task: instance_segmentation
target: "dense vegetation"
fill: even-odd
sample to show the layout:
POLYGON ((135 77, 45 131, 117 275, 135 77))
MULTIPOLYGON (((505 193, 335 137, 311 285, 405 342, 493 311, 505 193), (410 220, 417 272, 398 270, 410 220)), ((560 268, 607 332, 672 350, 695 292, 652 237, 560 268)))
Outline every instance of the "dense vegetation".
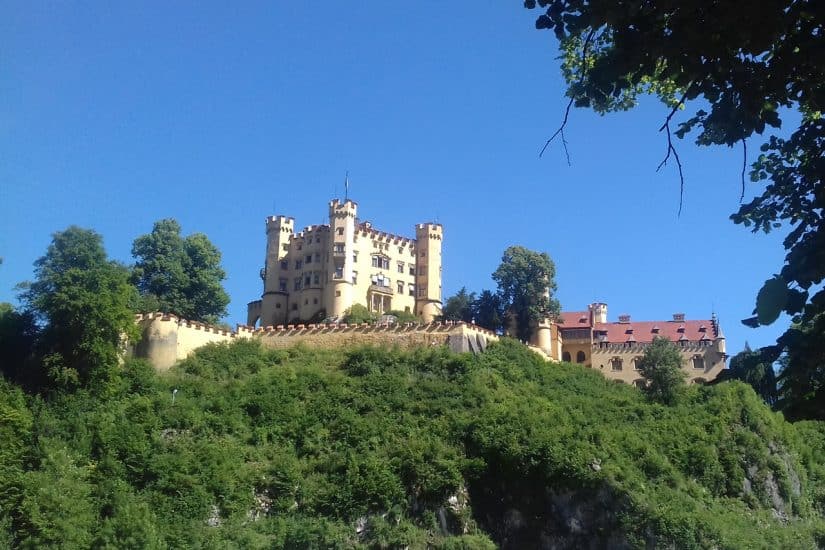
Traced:
POLYGON ((104 385, 34 396, 0 379, 0 545, 25 548, 64 547, 133 548, 192 547, 469 548, 557 546, 665 547, 671 543, 680 548, 805 548, 825 545, 825 425, 813 422, 788 423, 768 409, 748 385, 736 382, 684 389, 671 407, 648 401, 637 389, 614 383, 581 366, 549 365, 517 343, 505 341, 479 356, 451 354, 440 348, 408 352, 367 348, 348 351, 265 350, 256 342, 241 341, 232 345, 208 346, 167 373, 158 375, 142 361, 130 361, 104 385))

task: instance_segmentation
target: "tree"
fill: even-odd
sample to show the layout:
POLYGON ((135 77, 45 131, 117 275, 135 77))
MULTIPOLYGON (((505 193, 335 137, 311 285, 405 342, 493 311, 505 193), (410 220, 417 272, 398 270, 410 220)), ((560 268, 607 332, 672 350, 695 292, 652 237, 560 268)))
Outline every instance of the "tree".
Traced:
MULTIPOLYGON (((565 145, 564 132, 571 106, 588 107, 600 113, 633 108, 639 94, 656 94, 670 109, 660 129, 666 137, 666 154, 660 166, 675 160, 683 190, 685 182, 680 159, 672 137, 682 138, 695 130, 697 145, 723 145, 742 147, 742 195, 744 199, 748 140, 770 128, 779 128, 786 119, 796 126, 787 138, 770 135, 750 169, 751 182, 768 182, 761 195, 741 206, 731 218, 734 222, 764 233, 786 225, 791 230, 783 243, 788 255, 779 273, 767 281, 757 297, 756 315, 745 322, 752 326, 774 323, 782 310, 793 316, 794 325, 806 325, 825 311, 825 292, 820 285, 825 277, 825 183, 825 121, 821 113, 825 108, 825 4, 817 0, 779 0, 746 4, 705 0, 631 0, 619 3, 609 0, 524 0, 525 7, 546 9, 536 20, 536 28, 553 30, 561 44, 563 73, 567 81, 569 102, 561 124, 545 146, 558 136, 565 145), (684 120, 675 127, 677 115, 684 120)), ((789 331, 779 339, 776 346, 763 350, 774 359, 803 342, 789 331)), ((819 339, 815 349, 805 348, 819 357, 825 356, 825 339, 819 339)), ((825 401, 819 411, 825 415, 825 401)))
POLYGON ((516 336, 522 340, 529 340, 537 323, 544 318, 557 316, 561 307, 552 294, 556 289, 554 264, 547 254, 535 252, 520 246, 511 246, 504 251, 501 263, 491 277, 498 283, 498 294, 505 312, 513 316, 516 323, 516 336))
POLYGON ((823 342, 825 342, 825 313, 821 313, 809 320, 793 324, 790 328, 779 340, 786 348, 779 359, 780 369, 778 380, 778 394, 777 407, 790 420, 810 419, 825 420, 825 353, 823 353, 823 342))
POLYGON ((499 295, 488 290, 483 290, 475 300, 472 305, 472 314, 476 325, 498 333, 503 328, 504 310, 499 295))
POLYGON ((682 369, 682 356, 679 348, 666 338, 656 337, 650 345, 646 348, 642 358, 638 361, 637 366, 646 383, 642 390, 651 400, 666 404, 674 403, 680 390, 685 384, 685 375, 682 369))
POLYGON ((473 318, 473 307, 476 297, 474 292, 467 292, 466 287, 462 287, 456 294, 447 299, 442 310, 443 319, 450 321, 461 321, 470 322, 473 318))
POLYGON ((10 303, 0 303, 0 372, 7 377, 18 382, 32 382, 30 368, 39 332, 33 313, 26 311, 16 311, 10 303))
POLYGON ((181 237, 181 226, 173 219, 164 219, 155 223, 151 233, 139 237, 133 242, 132 253, 137 261, 133 271, 133 279, 143 298, 142 310, 157 310, 176 314, 187 319, 213 323, 226 314, 229 298, 221 284, 227 275, 220 265, 221 253, 203 233, 195 233, 185 238, 181 237))
POLYGON ((35 282, 23 285, 21 300, 42 326, 41 343, 44 353, 43 364, 52 379, 64 385, 88 382, 93 379, 105 379, 117 365, 123 337, 137 337, 137 331, 131 306, 136 297, 136 290, 128 281, 128 269, 108 259, 100 235, 93 231, 72 226, 54 235, 45 255, 35 262, 35 282))
POLYGON ((724 379, 739 380, 752 386, 754 390, 769 405, 774 405, 777 400, 777 383, 772 363, 765 360, 762 353, 753 350, 746 344, 745 349, 732 357, 727 371, 723 371, 724 379))

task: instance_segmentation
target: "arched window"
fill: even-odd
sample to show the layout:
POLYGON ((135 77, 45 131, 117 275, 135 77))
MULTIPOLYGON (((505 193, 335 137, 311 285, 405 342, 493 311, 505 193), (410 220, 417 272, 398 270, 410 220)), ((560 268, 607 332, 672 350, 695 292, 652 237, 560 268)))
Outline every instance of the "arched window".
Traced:
POLYGON ((704 370, 705 366, 704 364, 704 360, 702 356, 697 355, 693 357, 693 367, 696 369, 700 369, 704 370))
POLYGON ((571 358, 570 353, 565 351, 562 356, 562 361, 566 362, 570 362, 571 360, 571 358))
POLYGON ((637 356, 633 358, 632 362, 634 370, 639 370, 639 365, 643 357, 641 356, 637 356))
POLYGON ((584 363, 586 356, 584 351, 579 351, 577 352, 576 361, 578 363, 584 363))

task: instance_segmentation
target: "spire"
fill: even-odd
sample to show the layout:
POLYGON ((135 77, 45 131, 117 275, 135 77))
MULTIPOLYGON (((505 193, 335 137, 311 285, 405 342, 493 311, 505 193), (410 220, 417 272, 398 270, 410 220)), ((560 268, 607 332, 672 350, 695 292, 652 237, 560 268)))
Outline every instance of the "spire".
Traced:
POLYGON ((348 171, 346 171, 344 186, 345 186, 345 203, 348 199, 349 182, 348 177, 348 171))

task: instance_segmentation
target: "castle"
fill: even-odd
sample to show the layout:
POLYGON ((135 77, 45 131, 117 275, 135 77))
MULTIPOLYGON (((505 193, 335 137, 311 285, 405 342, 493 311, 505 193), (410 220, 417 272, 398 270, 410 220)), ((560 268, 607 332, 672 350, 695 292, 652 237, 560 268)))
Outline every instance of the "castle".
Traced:
POLYGON ((593 303, 584 311, 562 312, 560 318, 552 326, 552 349, 550 355, 556 360, 576 363, 599 370, 607 377, 618 381, 640 385, 644 383, 636 365, 644 353, 646 346, 656 338, 665 338, 677 345, 682 353, 682 367, 688 381, 692 383, 704 383, 715 379, 725 367, 726 355, 726 340, 715 314, 705 320, 687 320, 682 313, 674 313, 671 320, 655 321, 632 321, 630 315, 618 315, 618 322, 607 322, 607 303, 593 303))
POLYGON ((361 222, 357 216, 357 204, 351 200, 340 201, 336 199, 329 203, 329 225, 313 225, 296 234, 294 230, 294 217, 272 216, 266 219, 267 241, 265 263, 260 275, 263 281, 262 299, 248 303, 247 326, 273 326, 327 318, 338 321, 354 304, 361 304, 377 314, 399 311, 409 312, 428 322, 441 314, 441 259, 443 227, 436 223, 420 223, 415 228, 415 240, 377 230, 368 222, 361 222))
MULTIPOLYGON (((149 359, 159 368, 167 368, 205 343, 227 341, 237 338, 259 338, 265 346, 280 348, 300 344, 321 347, 342 347, 358 344, 412 346, 446 345, 455 351, 481 351, 499 336, 485 329, 464 323, 440 322, 443 226, 434 222, 415 225, 415 240, 381 231, 358 219, 356 202, 334 200, 329 203, 329 225, 315 225, 295 234, 293 217, 273 216, 266 219, 266 257, 260 274, 263 281, 262 299, 248 303, 247 325, 230 332, 159 313, 138 316, 145 336, 134 352, 149 359), (362 304, 377 315, 399 310, 412 313, 424 323, 356 325, 339 322, 354 304, 362 304)), ((676 314, 668 321, 631 321, 630 315, 620 315, 617 322, 607 321, 607 304, 594 302, 584 311, 562 312, 558 319, 546 319, 536 325, 530 344, 544 359, 577 363, 600 371, 609 379, 636 385, 645 384, 636 366, 647 346, 657 337, 668 339, 680 348, 686 379, 695 384, 714 380, 726 366, 725 338, 715 314, 706 320, 686 320, 684 314, 676 314)))

